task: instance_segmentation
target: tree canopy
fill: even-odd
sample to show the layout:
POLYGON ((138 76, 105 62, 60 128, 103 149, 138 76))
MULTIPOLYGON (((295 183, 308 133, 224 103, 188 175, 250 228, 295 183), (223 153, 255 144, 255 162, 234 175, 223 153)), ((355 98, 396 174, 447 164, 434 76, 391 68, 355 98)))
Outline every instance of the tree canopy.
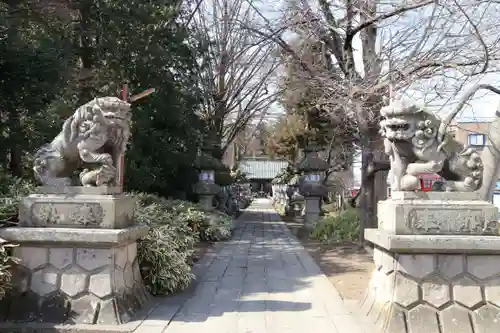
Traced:
POLYGON ((131 92, 136 93, 151 87, 157 91, 133 109, 132 139, 126 157, 125 185, 128 190, 156 192, 162 195, 175 195, 188 192, 196 176, 193 164, 205 125, 197 114, 200 106, 199 82, 195 74, 198 59, 203 51, 188 24, 192 11, 177 1, 154 0, 147 3, 139 1, 128 2, 96 0, 82 0, 74 2, 35 3, 27 2, 0 2, 0 69, 3 75, 0 80, 1 122, 0 145, 6 153, 2 157, 2 165, 5 170, 17 176, 31 177, 30 158, 40 145, 51 140, 60 130, 64 119, 73 113, 78 106, 94 97, 107 95, 118 96, 123 83, 127 83, 131 92))

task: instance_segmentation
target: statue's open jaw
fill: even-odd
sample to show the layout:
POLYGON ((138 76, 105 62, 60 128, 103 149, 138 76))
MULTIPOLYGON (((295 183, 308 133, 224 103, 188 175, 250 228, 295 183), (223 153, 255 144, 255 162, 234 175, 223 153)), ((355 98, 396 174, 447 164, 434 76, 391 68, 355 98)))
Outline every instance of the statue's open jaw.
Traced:
POLYGON ((410 127, 411 126, 407 123, 403 124, 392 124, 387 126, 393 131, 407 131, 410 127))
POLYGON ((131 124, 131 113, 126 111, 127 110, 122 110, 119 112, 107 112, 103 114, 105 119, 108 121, 111 126, 119 127, 122 128, 129 127, 131 124))
POLYGON ((64 182, 73 177, 81 165, 90 166, 79 173, 81 186, 96 186, 107 185, 114 186, 119 156, 123 155, 130 135, 131 110, 130 104, 116 97, 101 97, 89 102, 79 107, 70 118, 66 119, 60 133, 49 143, 40 148, 35 155, 33 170, 38 181, 45 185, 64 182))
POLYGON ((397 118, 387 118, 383 121, 384 123, 385 137, 391 141, 396 140, 407 140, 411 139, 414 134, 414 130, 408 121, 402 118, 397 118))
POLYGON ((118 119, 116 120, 126 121, 130 121, 131 117, 131 115, 129 111, 130 109, 123 110, 123 109, 118 112, 104 112, 103 115, 106 119, 111 120, 118 119))
POLYGON ((110 112, 107 113, 104 113, 104 117, 108 119, 113 119, 124 120, 122 121, 127 120, 127 117, 126 117, 122 115, 118 115, 114 113, 110 112))
POLYGON ((95 101, 96 106, 101 110, 103 117, 111 121, 116 120, 124 122, 130 122, 131 118, 131 104, 127 102, 120 100, 114 100, 110 102, 104 102, 96 98, 95 101))

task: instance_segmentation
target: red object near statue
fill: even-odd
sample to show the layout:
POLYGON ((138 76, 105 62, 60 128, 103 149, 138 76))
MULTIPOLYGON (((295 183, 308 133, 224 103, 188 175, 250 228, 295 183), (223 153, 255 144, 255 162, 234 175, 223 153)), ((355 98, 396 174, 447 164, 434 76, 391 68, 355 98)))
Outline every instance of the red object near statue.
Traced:
MULTIPOLYGON (((418 176, 420 183, 420 191, 424 192, 428 192, 433 190, 432 189, 434 182, 439 181, 443 181, 442 177, 436 174, 430 173, 422 173, 424 174, 419 174, 418 176)), ((391 189, 389 186, 387 189, 387 198, 391 198, 391 189)))
POLYGON ((436 174, 430 173, 424 173, 426 174, 421 174, 417 177, 420 179, 421 191, 426 192, 431 191, 433 186, 434 182, 438 181, 442 181, 442 177, 436 174))
MULTIPOLYGON (((141 99, 150 95, 155 92, 155 88, 150 88, 144 91, 129 98, 128 88, 128 84, 123 84, 121 92, 121 99, 124 101, 128 101, 129 103, 133 103, 141 99)), ((123 153, 119 159, 119 164, 117 170, 117 175, 118 185, 123 192, 124 184, 124 164, 125 158, 123 153)))

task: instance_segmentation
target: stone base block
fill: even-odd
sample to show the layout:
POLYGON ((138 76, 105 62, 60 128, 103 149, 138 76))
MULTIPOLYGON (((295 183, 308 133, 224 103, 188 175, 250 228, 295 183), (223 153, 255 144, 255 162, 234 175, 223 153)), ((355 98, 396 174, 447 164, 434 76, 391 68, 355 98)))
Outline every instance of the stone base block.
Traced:
POLYGON ((304 200, 304 217, 305 227, 309 229, 313 229, 318 222, 320 218, 320 212, 321 214, 320 205, 320 198, 318 197, 305 197, 304 200))
MULTIPOLYGON (((86 233, 97 231, 93 238, 81 232, 81 238, 88 238, 79 244, 72 242, 71 232, 79 229, 44 228, 6 228, 16 229, 19 234, 26 234, 15 238, 24 240, 19 247, 15 247, 13 255, 19 259, 19 264, 14 267, 14 292, 5 309, 5 321, 39 322, 73 324, 94 324, 113 325, 125 323, 148 301, 149 295, 143 284, 137 257, 137 238, 143 236, 147 229, 137 227, 128 229, 119 233, 115 230, 85 229, 86 233), (48 238, 39 234, 51 234, 52 242, 40 241, 48 238), (103 235, 107 232, 116 234, 115 236, 103 235), (32 232, 29 229, 37 229, 37 233, 32 232), (33 237, 26 236, 30 232, 33 237)), ((4 232, 0 237, 5 237, 4 232)))
POLYGON ((206 210, 212 210, 213 208, 213 195, 199 195, 199 200, 198 204, 206 210))
POLYGON ((194 190, 196 194, 203 195, 208 195, 213 196, 217 194, 220 190, 220 186, 212 182, 202 181, 198 181, 194 186, 194 190))
POLYGON ((102 188, 70 187, 62 189, 47 187, 43 187, 39 189, 40 194, 33 194, 23 199, 20 206, 19 215, 19 225, 26 227, 46 227, 79 228, 100 228, 117 229, 126 228, 134 224, 134 220, 133 215, 135 207, 135 199, 131 196, 122 193, 118 193, 114 188, 102 188))
POLYGON ((479 254, 440 254, 426 253, 414 254, 390 252, 379 247, 374 248, 374 258, 376 269, 372 276, 369 287, 361 304, 361 311, 376 323, 377 332, 390 333, 485 333, 500 331, 500 254, 493 255, 479 254))
POLYGON ((490 202, 479 200, 479 194, 472 192, 393 192, 390 199, 379 202, 377 212, 379 229, 395 234, 428 234, 435 235, 439 234, 446 235, 498 235, 497 208, 490 202))

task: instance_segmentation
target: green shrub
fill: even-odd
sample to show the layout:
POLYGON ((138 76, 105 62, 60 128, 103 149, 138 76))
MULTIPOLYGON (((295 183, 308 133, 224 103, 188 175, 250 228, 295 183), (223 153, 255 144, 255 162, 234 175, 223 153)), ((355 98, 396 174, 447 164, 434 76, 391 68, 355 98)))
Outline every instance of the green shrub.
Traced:
POLYGON ((138 242, 138 256, 142 274, 145 284, 153 295, 164 295, 176 292, 185 289, 191 282, 194 277, 188 264, 188 258, 193 254, 193 246, 198 239, 186 222, 172 218, 172 214, 167 213, 163 205, 157 203, 153 203, 146 206, 138 205, 136 212, 136 219, 139 224, 150 226, 148 234, 138 242))
POLYGON ((323 243, 331 243, 349 241, 357 241, 359 237, 359 217, 357 209, 349 209, 340 213, 330 213, 322 217, 321 219, 312 232, 311 237, 323 243))
MULTIPOLYGON (((12 176, 0 170, 0 226, 5 227, 17 223, 18 217, 18 207, 21 197, 29 194, 34 188, 34 184, 30 181, 12 176)), ((11 287, 11 281, 12 277, 10 268, 15 259, 11 257, 11 248, 15 246, 15 245, 8 243, 0 243, 0 299, 3 298, 11 287)))
POLYGON ((139 206, 145 206, 152 203, 156 203, 164 207, 166 214, 172 215, 172 219, 180 220, 186 222, 201 240, 210 241, 219 241, 227 239, 231 236, 231 231, 233 224, 233 218, 226 214, 218 211, 205 211, 202 207, 197 204, 187 201, 162 198, 152 194, 142 194, 136 194, 139 198, 139 206))
POLYGON ((0 301, 4 298, 9 290, 10 290, 12 286, 11 282, 12 278, 11 269, 10 271, 11 264, 16 261, 11 256, 11 248, 15 246, 14 244, 4 243, 0 245, 0 301))
POLYGON ((7 225, 17 222, 18 208, 21 197, 27 195, 32 192, 34 188, 34 184, 27 180, 9 175, 9 174, 0 171, 0 224, 7 225))
POLYGON ((193 246, 199 240, 216 241, 229 238, 231 234, 232 218, 225 214, 215 211, 205 212, 197 205, 186 201, 165 199, 152 194, 141 194, 136 194, 138 201, 136 212, 136 219, 139 224, 151 226, 147 236, 139 241, 138 252, 143 279, 153 295, 163 295, 172 293, 182 290, 188 286, 194 277, 188 262, 193 253, 193 246))
POLYGON ((201 239, 209 241, 219 241, 229 239, 231 236, 231 232, 233 225, 233 218, 224 213, 218 211, 206 212, 205 223, 205 227, 203 231, 200 235, 201 239))

